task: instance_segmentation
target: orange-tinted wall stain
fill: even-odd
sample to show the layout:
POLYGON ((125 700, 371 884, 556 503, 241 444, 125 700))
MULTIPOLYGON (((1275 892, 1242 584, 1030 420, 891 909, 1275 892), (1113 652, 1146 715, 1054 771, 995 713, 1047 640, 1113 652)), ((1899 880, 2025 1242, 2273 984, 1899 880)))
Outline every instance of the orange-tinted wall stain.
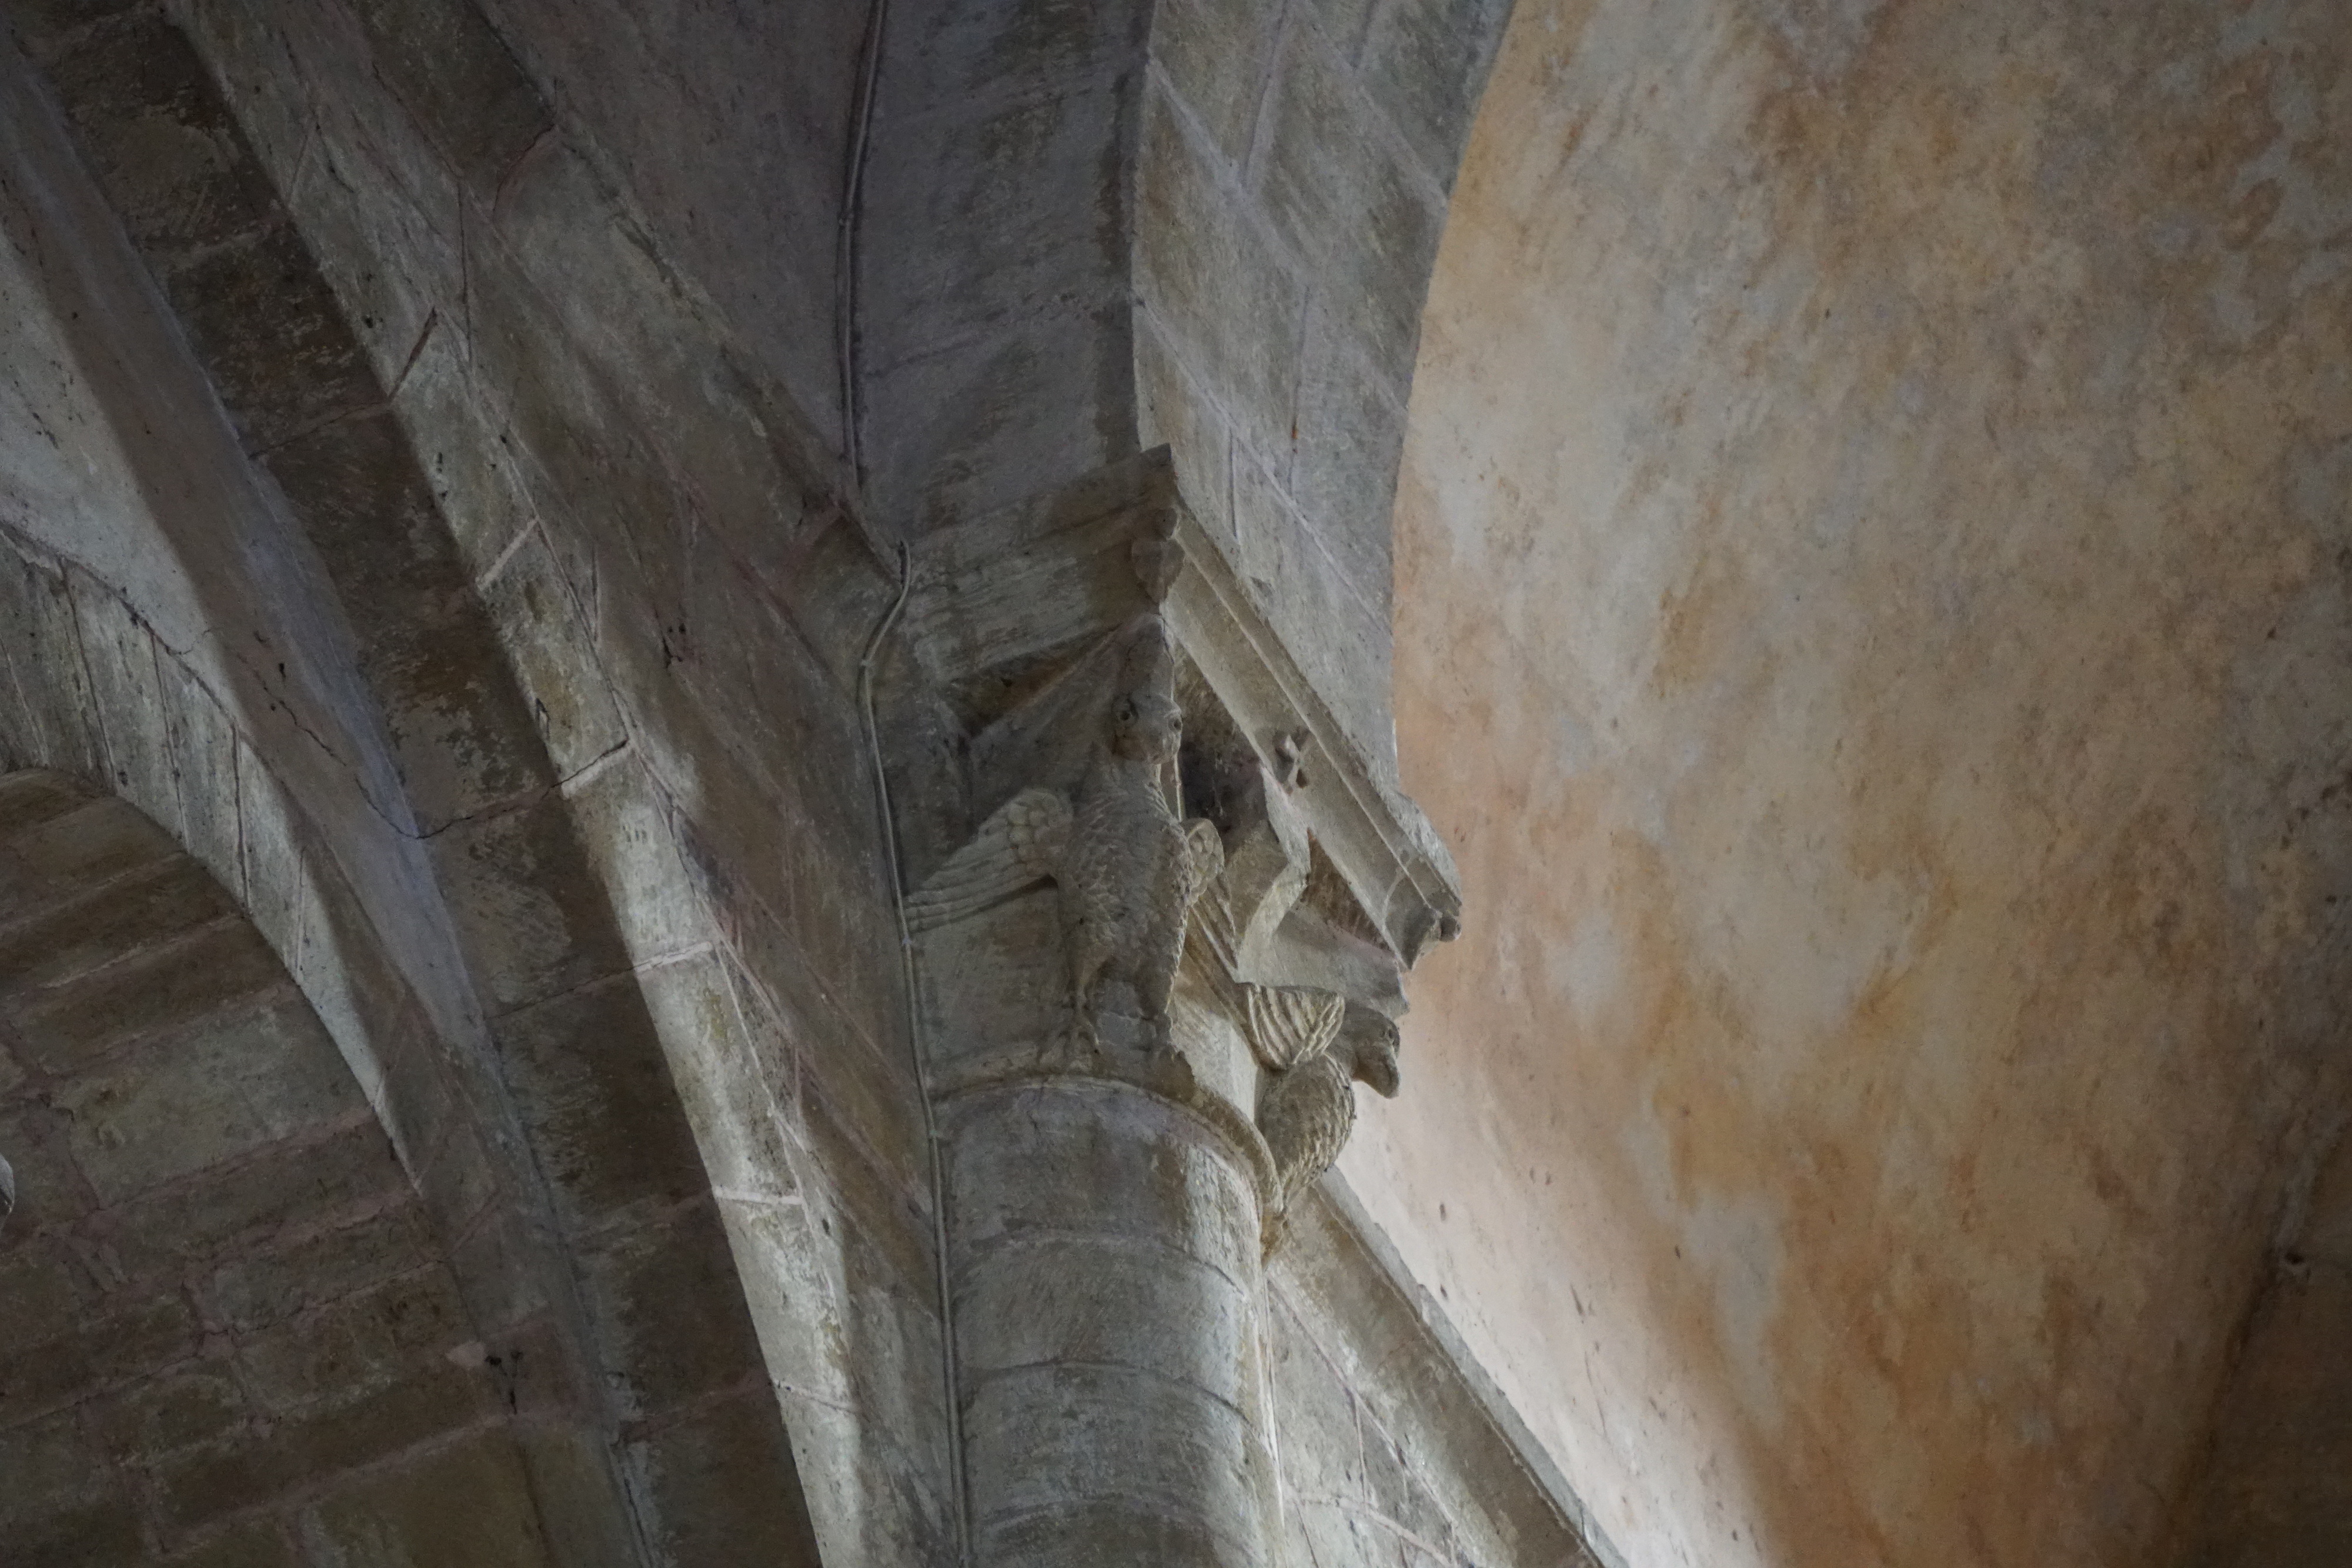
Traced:
POLYGON ((1404 1099, 1370 1109, 1344 1168, 1637 1567, 1992 1568, 2159 1563, 2288 1193, 2339 1113, 2352 841, 2352 20, 2331 0, 2049 6, 2032 0, 1523 0, 1481 113, 1426 316, 1398 515, 1398 722, 1404 781, 1459 854, 1466 933, 1416 976, 1404 1099))

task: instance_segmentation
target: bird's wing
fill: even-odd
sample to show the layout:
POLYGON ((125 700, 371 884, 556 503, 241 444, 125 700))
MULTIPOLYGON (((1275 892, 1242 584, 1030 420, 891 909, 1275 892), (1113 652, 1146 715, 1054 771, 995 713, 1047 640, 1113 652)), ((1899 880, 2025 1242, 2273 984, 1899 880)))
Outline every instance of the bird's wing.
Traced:
POLYGON ((1267 1070, 1281 1072, 1322 1054, 1331 1045, 1345 1015, 1345 998, 1335 993, 1302 988, 1247 985, 1248 1036, 1255 1054, 1267 1070))
POLYGON ((924 932, 976 912, 1054 874, 1069 836, 1072 815, 1068 803, 1055 791, 1033 788, 1015 796, 987 819, 967 844, 954 853, 905 903, 909 931, 924 932))

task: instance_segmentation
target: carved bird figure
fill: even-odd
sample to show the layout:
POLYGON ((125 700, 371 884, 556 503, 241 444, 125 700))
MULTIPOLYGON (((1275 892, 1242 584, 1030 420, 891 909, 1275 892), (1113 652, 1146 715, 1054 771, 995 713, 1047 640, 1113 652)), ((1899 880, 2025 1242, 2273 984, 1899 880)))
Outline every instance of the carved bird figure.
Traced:
POLYGON ((1351 1084, 1361 1081, 1384 1097, 1394 1097, 1400 1088, 1399 1038, 1395 1023, 1375 1013, 1351 1009, 1345 1026, 1325 1050, 1270 1079, 1260 1096, 1256 1120, 1272 1153, 1279 1180, 1281 1208, 1286 1208, 1297 1195, 1335 1163, 1351 1133, 1357 1112, 1351 1084))
POLYGON ((1097 987, 1105 977, 1123 978, 1134 987, 1143 1016, 1161 1049, 1168 1049, 1168 1005, 1192 904, 1223 864, 1222 843, 1213 824, 1203 820, 1180 821, 1169 806, 1161 779, 1174 763, 1181 737, 1181 716, 1173 699, 1148 689, 1122 694, 1112 705, 1107 745, 1095 758, 1079 789, 1067 844, 1056 873, 1076 1014, 1082 1030, 1091 1027, 1097 987))
POLYGON ((1092 1050, 1096 1042, 1098 992, 1105 979, 1123 979, 1133 987, 1147 1027, 1160 1050, 1171 1047, 1168 1005, 1192 904, 1223 864, 1222 841, 1205 820, 1181 821, 1170 807, 1163 780, 1173 769, 1181 739, 1181 717, 1165 679, 1164 628, 1148 628, 1138 639, 1144 678, 1130 681, 1111 701, 1103 735, 1071 803, 1048 789, 1025 789, 1005 804, 907 903, 910 929, 925 930, 976 911, 1037 881, 1050 878, 1056 885, 1073 1011, 1072 1050, 1092 1050))

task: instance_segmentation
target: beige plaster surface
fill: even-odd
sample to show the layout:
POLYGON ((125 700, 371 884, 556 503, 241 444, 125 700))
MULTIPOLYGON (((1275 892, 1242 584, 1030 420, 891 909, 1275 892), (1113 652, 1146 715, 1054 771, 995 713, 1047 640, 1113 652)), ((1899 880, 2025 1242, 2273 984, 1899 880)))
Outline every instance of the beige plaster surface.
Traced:
POLYGON ((1397 517, 1397 701, 1402 777, 1461 859, 1466 934, 1418 973, 1401 1101, 1370 1103, 1343 1169, 1637 1567, 2159 1563, 2268 1247, 2339 1107, 2352 741, 2352 16, 2336 0, 1523 0, 1473 139, 1425 319, 1397 517))

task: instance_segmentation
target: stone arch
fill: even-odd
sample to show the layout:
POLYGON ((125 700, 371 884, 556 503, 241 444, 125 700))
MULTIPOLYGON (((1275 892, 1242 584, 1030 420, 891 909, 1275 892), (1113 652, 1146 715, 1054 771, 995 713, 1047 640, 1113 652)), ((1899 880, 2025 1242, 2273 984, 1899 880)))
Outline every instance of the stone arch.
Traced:
POLYGON ((1182 496, 1375 772, 1395 776, 1389 717, 1391 517, 1425 296, 1462 152, 1511 7, 1504 0, 1182 0, 1086 7, 890 0, 880 47, 871 159, 851 221, 860 232, 852 436, 878 525, 914 535, 1033 498, 1162 443, 1172 449, 1182 496))
MULTIPOLYGON (((65 797, 138 824, 127 831, 171 889, 202 886, 190 904, 218 941, 259 940, 276 981, 292 986, 305 1027, 341 1058, 337 1114, 364 1111, 435 1249, 499 1384, 534 1495, 552 1499, 566 1525, 548 1539, 552 1562, 691 1563, 718 1541, 759 1542, 783 1562, 814 1561, 784 1435, 775 1422, 741 1291, 710 1210, 704 1173, 674 1098, 623 1068, 609 1092, 640 1094, 640 1119, 619 1125, 549 1073, 602 1015, 624 1042, 650 1030, 646 1000, 592 984, 545 1009, 520 1009, 492 1056, 446 1036, 394 960, 320 827, 272 770, 274 758, 109 586, 11 534, 0 564, 0 618, 16 632, 5 650, 16 709, 0 714, 0 748, 37 803, 65 797), (643 1181, 652 1175, 674 1195, 635 1225, 583 1219, 600 1183, 643 1181), (207 866, 157 821, 226 821, 228 860, 207 866), (141 661, 156 673, 150 707, 120 706, 95 671, 141 661), (719 1472, 753 1478, 775 1471, 785 1490, 699 1490, 719 1472), (111 775, 145 810, 109 799, 58 762, 111 775), (143 747, 173 758, 162 768, 117 768, 143 747)), ((20 1204, 29 1215, 42 1177, 38 1158, 19 1160, 20 1204)))
MULTIPOLYGON (((567 1560, 598 1561, 599 1540, 646 1563, 698 1561, 723 1542, 783 1562, 814 1560, 793 1458, 695 1132, 662 1046, 670 1038, 715 1051, 708 974, 687 963, 643 975, 583 842, 576 768, 558 768, 381 389, 369 382, 331 294, 247 158, 219 231, 193 235, 173 220, 207 198, 108 162, 108 135, 158 112, 242 148, 182 33, 143 9, 54 31, 13 16, 47 60, 100 175, 131 181, 100 193, 26 91, 7 152, 47 161, 23 187, 47 217, 10 235, 98 422, 110 428, 140 483, 76 549, 142 538, 162 578, 223 552, 184 529, 188 504, 166 486, 177 450, 211 447, 213 466, 266 497, 264 526, 292 533, 344 678, 357 739, 252 672, 248 642, 278 629, 205 581, 183 592, 184 646, 157 634, 143 593, 13 529, 0 600, 14 687, 0 737, 10 757, 109 781, 180 834, 233 886, 335 1037, 444 1233, 467 1304, 521 1375, 515 1401, 550 1415, 528 1429, 533 1481, 582 1523, 567 1560), (119 374, 121 331, 167 310, 176 317, 149 335, 183 356, 163 371, 198 387, 194 419, 159 419, 146 382, 119 374), (358 774, 362 810, 318 812, 358 774)), ((638 800, 601 822, 625 852, 649 836, 638 800)))
POLYGON ((18 1206, 0 1243, 0 1317, 8 1336, 0 1372, 0 1442, 9 1482, 0 1502, 12 1562, 338 1563, 381 1553, 442 1563, 551 1564, 628 1557, 627 1521, 581 1504, 549 1463, 550 1400, 530 1344, 483 1322, 440 1225, 314 1011, 227 890, 146 815, 52 770, 0 776, 0 1137, 18 1169, 18 1206))

